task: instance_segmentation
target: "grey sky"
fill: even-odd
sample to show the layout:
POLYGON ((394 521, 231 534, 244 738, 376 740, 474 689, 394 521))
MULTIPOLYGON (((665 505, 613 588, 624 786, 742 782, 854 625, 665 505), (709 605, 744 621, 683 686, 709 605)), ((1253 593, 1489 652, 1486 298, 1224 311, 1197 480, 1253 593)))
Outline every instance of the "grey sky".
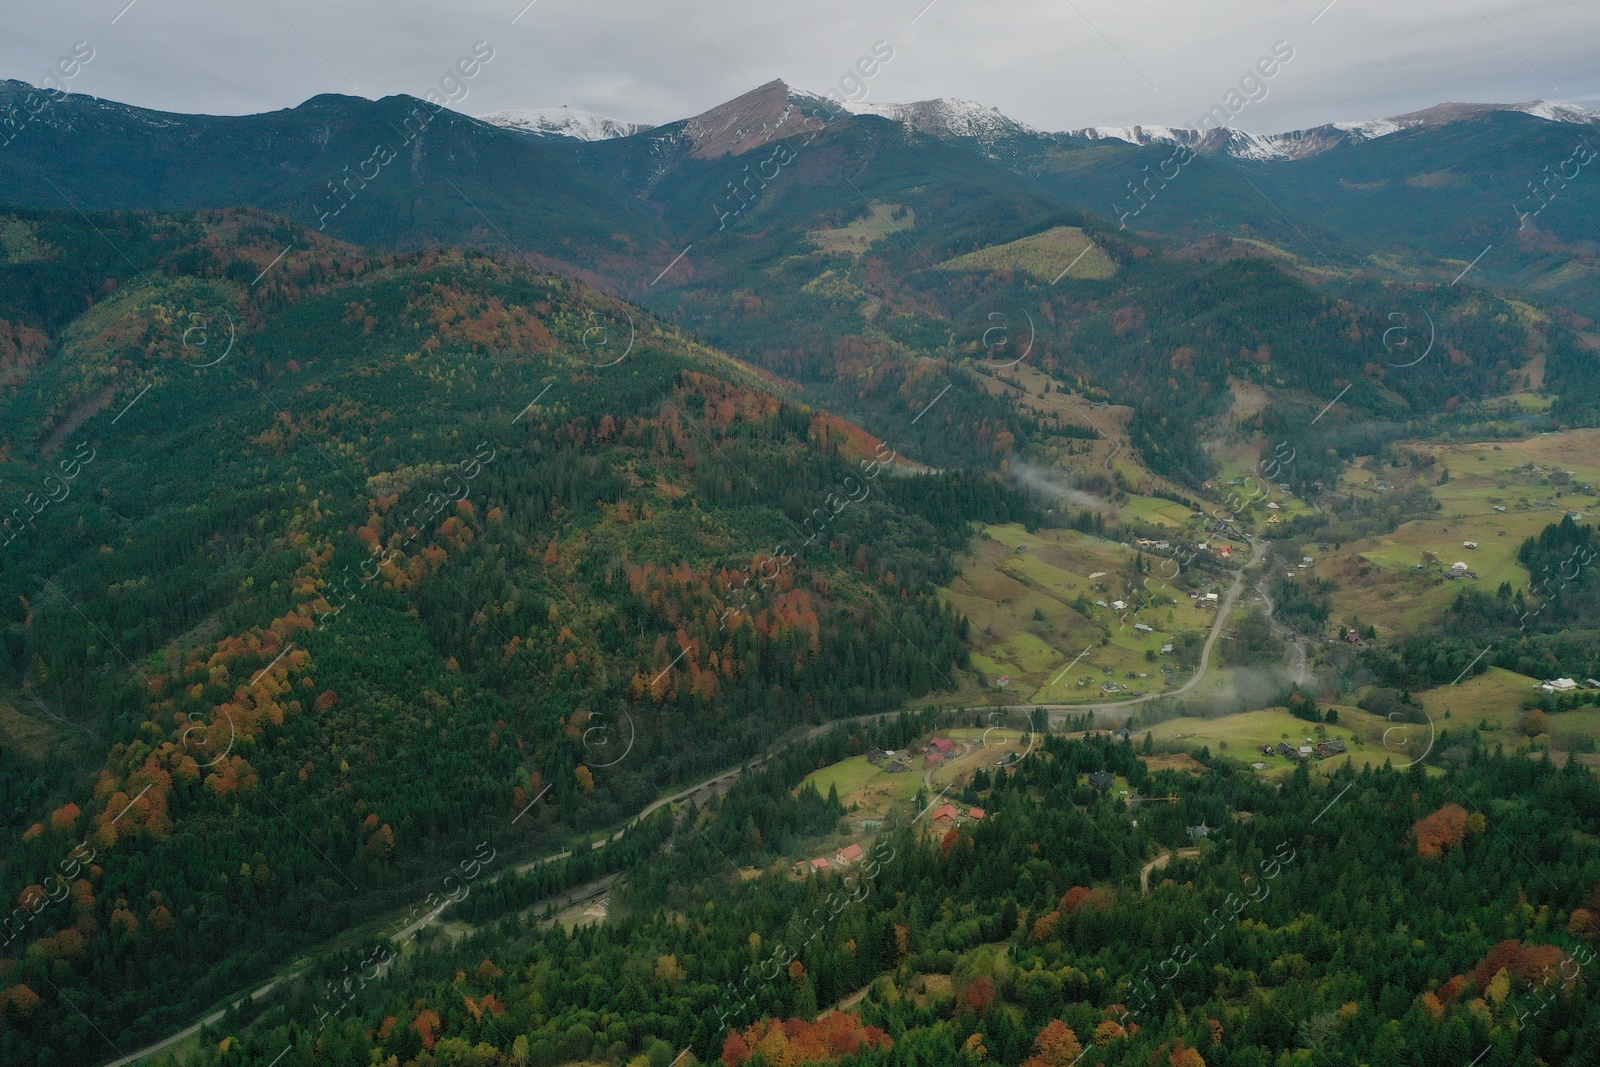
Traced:
POLYGON ((471 82, 457 109, 474 114, 502 108, 569 105, 624 119, 658 123, 695 114, 777 76, 805 90, 826 91, 881 39, 890 42, 896 55, 869 84, 869 101, 897 103, 940 96, 973 99, 1043 129, 1136 124, 1193 125, 1275 41, 1288 40, 1296 55, 1270 82, 1267 97, 1244 108, 1232 124, 1258 133, 1402 113, 1447 100, 1510 102, 1542 98, 1600 105, 1600 4, 1592 0, 1333 0, 1215 0, 933 0, 805 0, 533 0, 398 0, 236 0, 88 0, 43 5, 6 0, 0 75, 36 82, 81 39, 95 50, 68 88, 161 110, 238 114, 290 107, 319 92, 422 95, 480 40, 488 40, 496 56, 471 82))

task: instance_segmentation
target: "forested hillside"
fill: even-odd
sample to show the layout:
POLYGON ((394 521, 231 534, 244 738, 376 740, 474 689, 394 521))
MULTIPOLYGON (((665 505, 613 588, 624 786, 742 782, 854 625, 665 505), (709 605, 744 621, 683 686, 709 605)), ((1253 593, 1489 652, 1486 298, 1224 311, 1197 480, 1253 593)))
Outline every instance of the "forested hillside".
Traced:
POLYGON ((0 759, 5 894, 14 902, 0 953, 0 1062, 44 1065, 89 1063, 185 1024, 218 997, 383 906, 418 898, 462 856, 515 858, 633 815, 661 790, 736 763, 794 727, 900 706, 910 696, 946 687, 963 658, 958 619, 933 598, 971 521, 1034 521, 1034 505, 983 475, 913 474, 892 448, 842 421, 775 396, 756 373, 640 312, 571 281, 470 253, 372 254, 247 210, 198 215, 7 214, 0 280, 7 387, 1 401, 6 699, 61 725, 77 764, 52 777, 16 750, 0 759))
POLYGON ((636 865, 607 922, 577 929, 479 909, 477 935, 423 947, 383 974, 330 972, 212 1030, 191 1064, 414 1064, 709 1063, 771 1067, 781 1064, 1211 1065, 1592 1063, 1600 1024, 1591 992, 1600 887, 1600 791, 1591 772, 1476 752, 1460 771, 1441 777, 1387 768, 1322 777, 1303 767, 1277 789, 1219 758, 1203 776, 1147 768, 1134 743, 1051 739, 1016 766, 978 775, 956 801, 986 808, 981 822, 918 822, 878 838, 858 869, 800 880, 774 870, 751 882, 733 870, 761 851, 742 828, 777 805, 822 807, 815 793, 789 794, 809 768, 874 744, 903 745, 920 724, 906 718, 879 731, 840 732, 746 780, 718 806, 692 816, 670 852, 636 865), (1178 798, 1132 811, 1084 783, 1088 772, 1109 770, 1146 795, 1178 798), (1139 886, 1145 858, 1190 845, 1197 824, 1210 834, 1139 886), (846 1014, 821 1010, 860 991, 865 996, 846 1014))
MULTIPOLYGON (((999 465, 1010 447, 1047 445, 1048 427, 982 381, 981 370, 1022 359, 1052 375, 1058 388, 1136 408, 1133 442, 1152 471, 1195 488, 1215 471, 1201 448, 1202 431, 1226 417, 1232 379, 1268 390, 1281 418, 1304 424, 1337 395, 1359 423, 1427 436, 1471 402, 1515 392, 1533 363, 1561 399, 1552 416, 1571 426, 1599 418, 1589 330, 1592 199, 1569 195, 1523 228, 1512 208, 1525 162, 1570 152, 1574 126, 1505 112, 1413 129, 1302 160, 1264 164, 1219 157, 1194 158, 1176 179, 1142 187, 1151 207, 1125 226, 1119 204, 1172 150, 1030 133, 996 154, 871 115, 849 115, 776 82, 728 103, 724 121, 760 127, 768 107, 798 106, 805 119, 768 131, 740 154, 698 143, 685 122, 593 144, 525 136, 470 119, 431 100, 318 96, 293 109, 254 116, 168 115, 70 94, 26 123, 0 164, 12 201, 46 207, 185 209, 251 204, 349 240, 393 248, 473 247, 603 283, 736 356, 805 387, 810 403, 848 418, 930 466, 999 465), (1420 329, 1424 311, 1439 342, 1424 370, 1406 373, 1421 346, 1394 351, 1395 314, 1420 329), (1065 228, 1094 248, 1087 258, 1020 247, 1065 228), (1489 271, 1508 295, 1569 308, 1548 314, 1474 286, 1489 271), (1491 240, 1498 250, 1460 287, 1449 282, 1491 240)), ((0 84, 0 114, 24 114, 27 88, 0 84)))

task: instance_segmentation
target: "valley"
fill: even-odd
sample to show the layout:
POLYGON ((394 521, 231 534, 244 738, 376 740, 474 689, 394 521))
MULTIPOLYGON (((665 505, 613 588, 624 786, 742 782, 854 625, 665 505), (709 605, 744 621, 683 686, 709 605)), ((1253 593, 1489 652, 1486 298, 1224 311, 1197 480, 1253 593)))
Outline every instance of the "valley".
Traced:
MULTIPOLYGON (((929 40, 877 37, 825 96, 799 89, 735 49, 726 95, 668 91, 635 119, 507 101, 495 83, 560 71, 501 26, 411 96, 313 91, 276 110, 202 115, 6 80, 0 91, 0 894, 0 1067, 926 1067, 1324 1067, 1585 1064, 1600 1056, 1591 967, 1600 927, 1600 351, 1590 109, 1575 103, 1441 104, 1273 132, 1137 124, 1040 129, 968 99, 880 103, 929 40)), ((1241 78, 1229 52, 1219 113, 1268 121, 1266 67, 1241 78)), ((533 40, 599 14, 528 6, 506 25, 533 40)), ((700 45, 738 32, 676 11, 700 45)), ((668 34, 654 48, 698 63, 668 34)))

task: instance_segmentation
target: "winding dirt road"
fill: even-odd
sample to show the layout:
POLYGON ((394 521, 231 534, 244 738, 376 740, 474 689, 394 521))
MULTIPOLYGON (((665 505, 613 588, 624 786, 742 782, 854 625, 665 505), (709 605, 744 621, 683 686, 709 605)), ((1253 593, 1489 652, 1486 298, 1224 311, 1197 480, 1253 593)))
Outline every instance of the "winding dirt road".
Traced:
MULTIPOLYGON (((1124 700, 1081 704, 1034 704, 1000 705, 1003 710, 1027 712, 1037 708, 1047 711, 1052 727, 1064 719, 1065 714, 1087 711, 1112 711, 1133 706, 1154 700, 1180 696, 1196 688, 1204 678, 1212 654, 1225 628, 1225 623, 1238 602, 1248 572, 1259 564, 1265 553, 1265 544, 1255 539, 1249 559, 1237 573, 1229 589, 1218 605, 1217 615, 1202 651, 1198 665, 1192 677, 1180 688, 1150 693, 1124 700)), ((982 708, 993 708, 997 705, 983 705, 982 708)), ((982 710, 970 708, 961 710, 982 710)))

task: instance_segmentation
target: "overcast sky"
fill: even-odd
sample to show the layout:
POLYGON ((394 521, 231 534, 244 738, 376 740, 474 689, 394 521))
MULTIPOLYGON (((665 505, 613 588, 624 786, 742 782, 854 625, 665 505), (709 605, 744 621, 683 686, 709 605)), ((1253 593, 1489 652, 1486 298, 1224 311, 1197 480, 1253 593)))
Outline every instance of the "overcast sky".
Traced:
POLYGON ((1384 117, 1448 101, 1512 102, 1544 98, 1600 106, 1600 3, 1595 0, 1076 0, 642 0, 500 0, 106 0, 4 1, 0 75, 36 83, 81 40, 94 54, 67 83, 71 90, 163 110, 237 114, 291 107, 320 92, 423 95, 482 39, 495 51, 455 108, 475 115, 502 108, 568 105, 631 121, 659 123, 693 115, 774 78, 821 93, 834 86, 881 40, 893 48, 893 57, 866 86, 870 102, 903 102, 942 96, 975 100, 1045 130, 1138 123, 1193 126, 1276 41, 1287 41, 1295 56, 1267 84, 1267 96, 1243 108, 1231 125, 1269 133, 1336 120, 1384 117))

